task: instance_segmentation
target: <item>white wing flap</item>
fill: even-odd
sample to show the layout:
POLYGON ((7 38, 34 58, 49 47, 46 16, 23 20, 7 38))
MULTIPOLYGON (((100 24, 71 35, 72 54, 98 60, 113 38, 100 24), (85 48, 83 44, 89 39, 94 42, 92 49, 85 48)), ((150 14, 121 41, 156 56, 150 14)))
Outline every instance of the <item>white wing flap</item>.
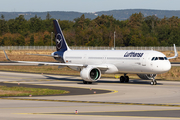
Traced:
POLYGON ((82 67, 85 65, 81 64, 75 64, 63 63, 49 62, 40 62, 26 61, 11 61, 8 57, 5 51, 6 50, 3 50, 6 58, 8 61, 15 63, 20 63, 29 64, 33 64, 41 66, 44 65, 57 66, 73 66, 82 67))
POLYGON ((39 62, 25 61, 13 61, 11 62, 21 63, 34 64, 36 64, 42 66, 42 65, 49 66, 47 65, 52 66, 73 66, 82 67, 85 65, 81 64, 76 64, 62 63, 55 63, 51 62, 53 63, 49 62, 39 62))
MULTIPOLYGON (((86 67, 89 65, 78 64, 64 63, 57 63, 53 62, 55 63, 51 62, 53 63, 49 62, 40 62, 26 61, 14 61, 12 62, 20 63, 35 64, 42 66, 44 65, 45 66, 67 66, 82 67, 86 67)), ((106 65, 90 65, 96 67, 100 69, 108 69, 108 66, 106 65)))
MULTIPOLYGON (((88 65, 78 64, 65 63, 51 62, 42 62, 28 61, 11 61, 8 57, 5 51, 4 52, 5 56, 8 61, 15 63, 23 63, 23 65, 28 64, 26 65, 30 64, 42 66, 67 66, 82 67, 87 67, 88 65)), ((108 65, 102 65, 104 64, 100 65, 90 65, 91 66, 92 66, 96 67, 102 70, 107 70, 108 69, 108 65)))

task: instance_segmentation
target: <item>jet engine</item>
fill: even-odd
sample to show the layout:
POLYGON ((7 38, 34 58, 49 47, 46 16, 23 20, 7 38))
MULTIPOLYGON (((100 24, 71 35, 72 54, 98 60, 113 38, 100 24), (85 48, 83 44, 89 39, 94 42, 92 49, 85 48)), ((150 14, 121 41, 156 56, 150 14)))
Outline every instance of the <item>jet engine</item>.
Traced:
POLYGON ((157 74, 136 74, 140 77, 139 78, 146 80, 151 80, 157 76, 157 74))
POLYGON ((86 81, 93 82, 94 81, 98 81, 101 76, 101 71, 99 69, 92 66, 88 66, 88 67, 82 69, 80 73, 81 78, 86 81))

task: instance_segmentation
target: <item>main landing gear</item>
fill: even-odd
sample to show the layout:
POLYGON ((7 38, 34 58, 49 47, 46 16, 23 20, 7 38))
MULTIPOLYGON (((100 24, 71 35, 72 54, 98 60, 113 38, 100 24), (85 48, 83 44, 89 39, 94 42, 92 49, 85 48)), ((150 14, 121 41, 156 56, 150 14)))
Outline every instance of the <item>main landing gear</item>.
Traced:
POLYGON ((128 75, 127 77, 125 73, 123 77, 122 75, 120 78, 120 82, 122 83, 126 82, 124 83, 127 83, 129 82, 129 78, 128 75))
POLYGON ((83 84, 92 84, 92 82, 90 82, 83 80, 83 84))

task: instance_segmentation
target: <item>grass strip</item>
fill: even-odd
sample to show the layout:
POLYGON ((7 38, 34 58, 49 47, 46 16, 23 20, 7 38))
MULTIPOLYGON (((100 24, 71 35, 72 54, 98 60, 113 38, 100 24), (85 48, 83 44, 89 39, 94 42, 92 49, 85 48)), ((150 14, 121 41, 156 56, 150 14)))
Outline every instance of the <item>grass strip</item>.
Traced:
POLYGON ((33 95, 31 96, 36 95, 51 95, 64 94, 69 93, 69 91, 61 90, 44 89, 40 88, 35 88, 19 87, 14 87, 0 86, 0 97, 4 97, 19 96, 26 96, 33 95))

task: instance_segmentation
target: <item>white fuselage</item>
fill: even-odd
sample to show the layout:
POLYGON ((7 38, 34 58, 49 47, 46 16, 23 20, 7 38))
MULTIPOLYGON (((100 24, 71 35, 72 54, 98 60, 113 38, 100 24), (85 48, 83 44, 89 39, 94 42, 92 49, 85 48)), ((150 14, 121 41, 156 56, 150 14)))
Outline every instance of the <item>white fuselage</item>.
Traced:
MULTIPOLYGON (((69 50, 64 52, 63 58, 66 63, 81 64, 88 65, 92 65, 96 66, 97 65, 107 65, 109 69, 106 71, 101 72, 103 73, 125 73, 144 74, 157 74, 164 73, 170 70, 171 69, 171 65, 169 61, 163 53, 151 50, 147 51, 148 50, 69 50), (154 57, 154 60, 151 59, 154 57)), ((69 67, 76 70, 80 70, 76 67, 69 67)))

